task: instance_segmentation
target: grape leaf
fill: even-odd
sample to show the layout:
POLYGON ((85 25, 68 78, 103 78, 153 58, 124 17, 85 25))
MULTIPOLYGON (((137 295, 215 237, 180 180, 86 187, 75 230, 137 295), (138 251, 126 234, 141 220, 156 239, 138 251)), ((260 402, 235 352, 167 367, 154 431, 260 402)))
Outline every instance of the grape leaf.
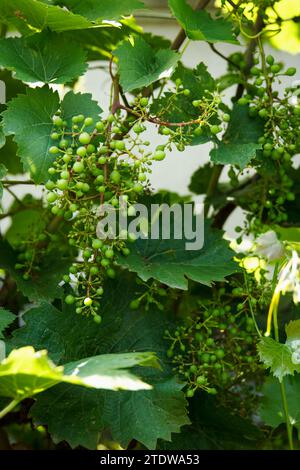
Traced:
MULTIPOLYGON (((63 119, 67 122, 69 127, 73 126, 72 125, 72 117, 78 114, 79 109, 81 114, 94 119, 94 123, 98 121, 99 116, 102 112, 102 110, 96 101, 92 100, 92 95, 88 93, 80 94, 82 93, 74 93, 73 91, 69 91, 65 96, 61 104, 61 111, 63 119)), ((92 127, 85 127, 88 131, 93 129, 95 127, 91 126, 92 127)))
POLYGON ((212 230, 206 223, 204 237, 204 245, 202 249, 198 250, 191 250, 187 251, 185 247, 187 240, 183 238, 181 240, 172 238, 172 231, 170 240, 154 239, 138 239, 131 248, 131 252, 128 257, 119 256, 118 263, 131 271, 135 272, 145 281, 153 278, 173 288, 177 288, 186 290, 188 287, 188 279, 198 282, 205 285, 211 285, 213 281, 222 281, 227 276, 237 270, 235 263, 232 261, 233 255, 226 241, 222 239, 222 235, 220 231, 212 230))
POLYGON ((8 326, 12 323, 13 323, 16 318, 17 317, 7 310, 3 308, 0 308, 0 339, 4 339, 4 337, 3 333, 8 326))
POLYGON ((15 266, 18 262, 16 254, 7 242, 0 242, 0 267, 7 270, 15 281, 19 290, 29 299, 33 301, 49 300, 51 301, 62 296, 62 289, 58 285, 61 280, 63 275, 68 271, 68 267, 70 260, 63 257, 58 257, 56 251, 44 256, 40 265, 40 271, 35 273, 33 278, 29 280, 24 280, 21 272, 15 269, 15 266))
POLYGON ((261 149, 261 144, 257 143, 263 132, 264 129, 262 120, 259 118, 250 118, 248 107, 235 104, 231 114, 231 119, 226 132, 222 140, 216 149, 212 149, 210 153, 211 159, 214 163, 237 165, 242 169, 246 167, 251 160, 256 156, 256 150, 261 149))
POLYGON ((300 364, 295 364, 292 360, 292 351, 288 344, 283 344, 278 342, 271 338, 262 338, 258 344, 258 350, 260 358, 266 368, 270 368, 270 369, 274 376, 278 378, 281 382, 285 375, 293 375, 295 371, 300 371, 300 364))
POLYGON ((87 70, 86 57, 86 53, 75 43, 70 43, 64 35, 49 32, 45 32, 25 38, 8 38, 0 40, 0 64, 1 66, 14 71, 17 78, 26 82, 63 83, 69 82, 81 75, 87 70))
POLYGON ((56 367, 48 357, 46 350, 39 351, 35 351, 32 346, 27 346, 22 348, 13 350, 8 357, 0 363, 0 395, 20 400, 31 397, 48 389, 62 382, 78 386, 98 389, 121 390, 148 390, 152 388, 125 369, 138 365, 156 365, 155 356, 147 353, 104 355, 89 358, 85 358, 80 361, 68 364, 64 367, 56 367))
MULTIPOLYGON (((264 384, 262 390, 263 397, 261 398, 259 410, 260 418, 268 425, 274 428, 278 427, 282 423, 286 423, 285 413, 283 408, 280 387, 277 380, 273 377, 269 377, 264 384)), ((299 404, 300 386, 300 376, 297 375, 293 377, 290 376, 285 379, 285 387, 287 400, 288 404, 289 416, 291 424, 297 428, 299 438, 300 436, 300 408, 299 404)))
POLYGON ((154 351, 161 361, 164 370, 139 369, 139 375, 145 382, 154 385, 153 391, 121 392, 117 394, 113 392, 95 391, 72 387, 65 384, 57 386, 39 396, 32 410, 35 423, 46 423, 55 443, 65 439, 74 447, 81 445, 91 449, 96 448, 100 433, 107 428, 111 430, 114 438, 126 447, 131 439, 136 439, 151 449, 155 447, 158 438, 170 440, 172 432, 179 432, 181 426, 189 422, 186 415, 184 395, 181 391, 183 385, 177 383, 167 365, 165 356, 166 344, 163 337, 167 322, 166 317, 155 311, 143 312, 134 312, 129 309, 130 300, 139 295, 140 287, 123 275, 113 282, 109 282, 105 287, 105 293, 102 303, 102 325, 96 325, 93 320, 76 315, 73 309, 67 309, 62 313, 50 305, 44 304, 26 313, 24 317, 26 326, 16 331, 8 346, 15 348, 32 343, 36 348, 46 348, 51 356, 56 362, 63 363, 78 360, 88 355, 109 354, 133 352, 154 351))
POLYGON ((64 0, 64 4, 71 10, 75 13, 77 13, 91 20, 117 20, 123 16, 127 16, 131 14, 137 9, 143 8, 144 4, 138 0, 119 0, 116 2, 107 2, 107 0, 85 0, 84 2, 81 0, 64 0))
POLYGON ((143 38, 138 37, 134 39, 134 45, 127 41, 122 43, 114 52, 119 60, 120 76, 120 82, 125 92, 131 91, 135 89, 145 87, 162 78, 170 76, 176 66, 180 55, 168 49, 162 49, 156 52, 143 38))
POLYGON ((0 21, 9 24, 13 25, 20 30, 32 34, 32 30, 37 32, 47 28, 57 32, 78 29, 89 28, 95 26, 89 20, 83 17, 58 6, 48 5, 36 0, 14 0, 13 2, 10 0, 1 0, 0 5, 0 21))
POLYGON ((169 0, 169 6, 171 11, 190 39, 197 40, 203 40, 209 42, 227 42, 237 44, 238 42, 232 34, 232 23, 222 18, 215 20, 204 10, 195 11, 191 6, 187 4, 185 0, 169 0))
POLYGON ((51 165, 53 161, 53 155, 49 154, 49 149, 52 144, 50 136, 53 127, 52 118, 59 106, 59 98, 57 93, 52 91, 45 85, 43 88, 27 89, 26 95, 20 95, 9 102, 7 110, 3 114, 4 131, 6 135, 13 134, 15 135, 14 139, 18 146, 18 153, 23 163, 25 171, 30 171, 32 177, 36 183, 45 182, 48 178, 48 169, 51 165))
MULTIPOLYGON (((8 105, 8 109, 3 113, 4 123, 4 130, 6 134, 14 134, 14 139, 18 146, 18 153, 23 163, 25 171, 30 171, 32 177, 37 184, 48 180, 48 168, 53 164, 53 156, 49 152, 49 148, 54 144, 50 137, 53 126, 52 118, 59 108, 59 98, 57 93, 52 91, 45 85, 43 88, 27 89, 26 95, 21 95, 11 101, 8 105)), ((71 91, 65 97, 61 105, 63 113, 69 123, 70 119, 70 114, 74 115, 78 114, 78 110, 96 119, 101 110, 95 101, 92 101, 90 94, 76 94, 71 91)))
POLYGON ((36 236, 44 230, 46 226, 46 220, 42 216, 40 210, 26 209, 22 211, 17 213, 12 216, 12 223, 5 235, 6 240, 9 242, 12 247, 14 247, 27 240, 30 235, 36 234, 36 236))
POLYGON ((300 341, 300 320, 293 320, 295 321, 291 321, 286 325, 285 329, 287 338, 286 343, 286 344, 291 345, 292 342, 295 341, 300 341))
POLYGON ((208 188, 209 182, 213 172, 213 166, 208 162, 203 166, 201 167, 192 175, 191 180, 189 187, 189 190, 194 193, 199 195, 200 194, 206 194, 208 188))

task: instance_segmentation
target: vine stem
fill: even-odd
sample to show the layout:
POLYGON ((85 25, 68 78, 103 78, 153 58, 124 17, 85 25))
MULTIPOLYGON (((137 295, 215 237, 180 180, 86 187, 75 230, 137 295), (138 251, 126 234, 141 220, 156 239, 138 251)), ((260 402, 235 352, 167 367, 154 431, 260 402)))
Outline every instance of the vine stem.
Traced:
MULTIPOLYGON (((281 396, 282 405, 284 410, 286 425, 288 439, 289 445, 290 450, 294 450, 293 439, 293 430, 292 425, 290 421, 290 417, 289 413, 288 404, 284 379, 283 378, 281 382, 279 381, 281 396)), ((273 316, 274 330, 274 334, 275 338, 279 343, 279 339, 278 316, 278 303, 277 303, 274 308, 273 316)))
POLYGON ((20 403, 20 399, 14 399, 5 407, 0 411, 0 420, 9 413, 20 403))

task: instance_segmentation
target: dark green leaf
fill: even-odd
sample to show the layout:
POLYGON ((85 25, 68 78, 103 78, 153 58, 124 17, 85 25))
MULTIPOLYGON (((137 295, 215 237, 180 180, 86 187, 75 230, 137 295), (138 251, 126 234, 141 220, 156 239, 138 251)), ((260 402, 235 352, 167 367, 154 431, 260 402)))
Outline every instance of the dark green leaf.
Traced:
POLYGON ((131 91, 135 89, 145 87, 162 78, 170 76, 176 66, 179 59, 179 55, 173 51, 166 49, 162 49, 158 51, 153 50, 149 44, 140 37, 136 37, 134 40, 134 45, 127 41, 123 43, 116 49, 115 54, 119 58, 120 76, 120 82, 125 92, 131 91))
POLYGON ((191 6, 187 4, 185 0, 169 0, 169 7, 179 23, 184 29, 189 38, 195 40, 203 40, 209 42, 227 42, 236 44, 237 42, 232 33, 233 24, 222 18, 217 20, 213 19, 206 10, 201 10, 197 11, 193 10, 191 6))
POLYGON ((231 115, 231 120, 222 141, 215 150, 214 148, 210 153, 211 160, 215 163, 236 165, 243 169, 256 155, 256 150, 262 147, 258 142, 259 137, 263 134, 263 121, 259 118, 252 118, 249 116, 248 107, 244 106, 234 105, 231 115))
POLYGON ((0 64, 1 66, 14 71, 17 78, 26 82, 35 82, 40 81, 46 83, 66 83, 71 81, 84 73, 87 68, 85 52, 75 43, 70 43, 65 36, 54 33, 47 32, 47 33, 38 34, 25 38, 8 38, 0 40, 0 64))
POLYGON ((230 274, 236 271, 236 265, 232 260, 233 254, 229 248, 227 242, 222 239, 222 233, 212 229, 206 224, 204 236, 204 245, 202 249, 198 250, 186 250, 186 239, 174 239, 171 234, 171 240, 153 239, 144 240, 139 238, 134 244, 128 257, 119 257, 118 262, 131 271, 135 272, 145 281, 151 278, 155 279, 173 288, 188 289, 188 279, 210 286, 213 281, 221 281, 230 274))
POLYGON ((7 310, 2 308, 0 308, 0 339, 4 339, 4 335, 3 334, 6 328, 12 323, 13 323, 16 318, 17 317, 7 310))
POLYGON ((144 5, 141 1, 137 0, 119 0, 115 2, 104 0, 64 0, 64 4, 72 11, 81 15, 91 20, 117 20, 123 16, 127 16, 131 14, 136 10, 144 7, 144 5))

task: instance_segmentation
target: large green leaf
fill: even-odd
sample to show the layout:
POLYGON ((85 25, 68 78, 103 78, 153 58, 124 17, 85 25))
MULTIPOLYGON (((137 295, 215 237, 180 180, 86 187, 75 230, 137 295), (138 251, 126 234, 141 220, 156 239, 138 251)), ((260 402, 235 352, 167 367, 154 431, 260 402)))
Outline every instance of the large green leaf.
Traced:
MULTIPOLYGON (((263 398, 261 398, 261 402, 259 410, 259 414, 262 420, 268 425, 275 428, 281 424, 286 422, 285 413, 283 408, 280 387, 278 382, 274 377, 269 377, 266 381, 262 389, 263 398)), ((296 375, 295 377, 286 377, 285 382, 286 398, 287 398, 290 423, 297 428, 299 437, 300 437, 300 405, 299 401, 300 391, 300 376, 296 375)))
POLYGON ((292 352, 290 348, 287 344, 283 344, 276 341, 271 338, 262 338, 258 344, 258 350, 260 358, 266 368, 270 368, 270 369, 274 376, 278 378, 280 382, 285 375, 293 375, 295 371, 300 371, 300 364, 294 364, 292 361, 292 352))
POLYGON ((30 346, 26 346, 12 351, 9 356, 0 363, 0 395, 18 400, 22 400, 26 398, 32 397, 62 382, 89 388, 116 390, 148 390, 152 388, 125 369, 138 365, 156 365, 155 356, 150 353, 146 353, 106 355, 86 358, 76 362, 68 364, 64 367, 56 367, 48 357, 46 350, 36 351, 30 346))
POLYGON ((52 5, 48 5, 36 0, 1 0, 0 5, 0 21, 9 24, 13 25, 19 29, 27 32, 40 31, 47 28, 57 32, 69 30, 88 28, 92 27, 93 25, 89 20, 79 15, 73 13, 65 9, 52 5))
POLYGON ((4 129, 6 135, 13 134, 15 135, 14 139, 18 146, 18 153, 23 163, 25 171, 29 171, 37 184, 48 179, 48 169, 51 165, 53 161, 53 155, 49 154, 49 149, 52 144, 50 135, 53 127, 52 117, 58 109, 59 105, 59 98, 57 93, 52 91, 46 86, 42 88, 27 89, 26 95, 20 95, 12 100, 8 105, 8 109, 3 113, 4 129))
POLYGON ((129 309, 129 303, 139 292, 140 287, 122 277, 105 285, 105 294, 102 304, 103 323, 97 326, 92 320, 76 315, 73 310, 60 312, 50 305, 44 304, 24 315, 26 326, 16 331, 8 347, 13 348, 31 344, 37 349, 46 348, 55 362, 64 363, 78 360, 89 355, 152 351, 156 352, 161 361, 163 370, 139 369, 138 374, 145 382, 154 385, 153 390, 146 391, 113 393, 72 387, 65 384, 57 386, 39 396, 32 410, 32 414, 36 423, 46 423, 55 443, 65 439, 74 447, 81 445, 91 449, 96 447, 101 432, 107 428, 111 430, 114 438, 126 446, 131 439, 136 439, 150 448, 155 448, 158 437, 170 441, 172 432, 179 432, 181 426, 188 423, 185 407, 186 403, 181 387, 172 376, 165 362, 166 343, 163 337, 166 326, 166 316, 157 311, 146 312, 134 312, 129 309))
POLYGON ((227 242, 222 239, 222 232, 213 230, 206 223, 204 235, 204 245, 202 249, 198 250, 186 250, 186 238, 174 239, 171 230, 171 240, 157 239, 138 239, 132 247, 130 255, 126 257, 120 256, 118 260, 119 264, 136 273, 145 281, 151 278, 155 279, 173 288, 188 289, 188 279, 207 285, 211 285, 213 281, 222 281, 227 276, 236 271, 236 265, 232 260, 233 254, 229 248, 227 242))
POLYGON ((77 13, 91 20, 117 20, 121 18, 119 17, 130 15, 137 9, 143 8, 144 4, 138 0, 119 0, 114 2, 105 0, 64 0, 63 3, 65 5, 71 10, 75 13, 77 13))
POLYGON ((218 147, 210 151, 211 160, 215 163, 236 165, 243 169, 256 155, 256 150, 262 147, 258 142, 259 137, 263 134, 264 129, 262 120, 259 118, 251 118, 249 115, 249 111, 247 106, 242 106, 235 104, 231 114, 231 119, 226 132, 221 143, 220 141, 218 147))
POLYGON ((143 38, 138 37, 134 39, 134 45, 127 41, 122 43, 114 52, 119 60, 120 76, 120 82, 125 92, 148 86, 152 83, 162 78, 170 76, 176 66, 179 59, 179 55, 173 51, 166 49, 162 49, 156 52, 143 38))
POLYGON ((237 42, 232 33, 232 23, 223 19, 223 18, 216 20, 211 17, 206 11, 202 10, 197 11, 193 10, 191 6, 187 4, 186 0, 169 0, 169 7, 179 23, 184 29, 189 38, 195 40, 203 40, 209 42, 222 42, 237 43, 237 42))
POLYGON ((0 339, 4 339, 4 335, 3 334, 6 328, 12 323, 13 323, 16 318, 17 317, 7 310, 3 308, 0 308, 0 339))
POLYGON ((6 240, 9 242, 12 247, 16 246, 32 237, 33 238, 39 234, 45 229, 46 225, 46 219, 42 217, 41 211, 38 209, 26 209, 20 212, 19 212, 12 216, 12 223, 5 235, 6 240))
MULTIPOLYGON (((21 95, 14 99, 9 103, 8 108, 3 114, 4 122, 4 130, 6 134, 14 134, 14 139, 18 146, 18 153, 23 163, 25 171, 30 171, 32 177, 36 183, 46 182, 48 178, 48 168, 53 164, 53 155, 49 154, 49 149, 53 143, 50 136, 53 128, 52 118, 60 106, 58 94, 52 91, 46 86, 42 88, 28 89, 26 95, 21 95)), ((69 121, 71 112, 73 116, 79 111, 95 118, 100 114, 101 110, 95 101, 92 100, 90 94, 76 94, 71 91, 65 97, 61 105, 63 113, 69 121)))
POLYGON ((81 75, 85 72, 87 68, 85 52, 75 43, 70 43, 64 35, 47 32, 48 33, 37 34, 26 38, 8 38, 0 40, 0 65, 5 68, 15 71, 15 77, 26 82, 63 83, 69 82, 81 75))
POLYGON ((300 320, 296 320, 294 321, 290 321, 286 328, 286 332, 287 338, 284 344, 277 341, 269 337, 262 338, 258 344, 258 350, 260 358, 266 368, 270 368, 272 374, 281 381, 285 375, 294 375, 295 371, 300 372, 300 320))

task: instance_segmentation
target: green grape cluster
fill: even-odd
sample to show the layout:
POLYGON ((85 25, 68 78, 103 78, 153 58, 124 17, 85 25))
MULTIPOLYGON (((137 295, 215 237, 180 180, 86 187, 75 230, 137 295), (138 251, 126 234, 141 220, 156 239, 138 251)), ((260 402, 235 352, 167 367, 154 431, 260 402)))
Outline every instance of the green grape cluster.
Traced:
MULTIPOLYGON (((296 70, 293 66, 284 71, 282 63, 275 62, 274 56, 269 55, 261 60, 255 59, 255 65, 250 69, 251 78, 247 86, 246 93, 238 101, 238 105, 249 105, 249 116, 262 120, 264 131, 258 143, 262 146, 253 162, 257 172, 256 191, 245 202, 249 211, 247 218, 249 230, 255 233, 259 232, 264 224, 280 224, 287 221, 286 204, 296 198, 290 173, 293 163, 293 157, 300 152, 300 107, 299 102, 295 102, 297 93, 297 85, 286 88, 282 96, 274 89, 274 85, 282 76, 291 77, 295 75, 296 70)), ((233 187, 237 185, 239 173, 232 169, 229 174, 233 187)), ((242 65, 242 59, 237 53, 231 59, 242 65)))
POLYGON ((201 389, 210 394, 217 394, 220 388, 232 391, 237 383, 243 381, 257 370, 258 365, 256 359, 256 341, 257 337, 254 320, 248 310, 248 296, 237 302, 238 298, 244 295, 242 288, 237 287, 232 290, 230 295, 226 294, 224 287, 219 290, 219 299, 200 304, 198 313, 192 317, 188 317, 186 324, 178 326, 174 332, 166 331, 165 336, 170 345, 168 351, 168 356, 173 365, 174 369, 187 383, 186 397, 193 397, 196 391, 201 389))
POLYGON ((53 215, 66 219, 70 224, 69 244, 77 249, 78 257, 69 270, 71 274, 64 276, 65 283, 69 285, 71 291, 65 298, 66 304, 76 304, 76 313, 84 315, 92 315, 96 322, 101 323, 101 316, 99 312, 101 298, 103 294, 103 283, 106 278, 116 277, 115 259, 118 252, 125 256, 131 252, 127 244, 135 241, 135 235, 121 229, 114 238, 101 239, 97 237, 98 211, 100 205, 104 203, 109 204, 116 212, 125 210, 120 201, 126 202, 126 209, 129 217, 136 215, 134 205, 140 195, 147 191, 149 186, 147 174, 151 171, 152 160, 162 160, 166 153, 158 147, 153 154, 148 148, 149 142, 141 140, 141 135, 145 130, 143 123, 139 121, 134 124, 130 135, 124 118, 119 114, 110 116, 106 119, 96 122, 90 117, 79 115, 73 117, 71 130, 58 113, 53 119, 54 129, 51 135, 53 143, 49 151, 53 158, 53 163, 49 170, 50 180, 45 184, 48 191, 47 200, 53 215))

